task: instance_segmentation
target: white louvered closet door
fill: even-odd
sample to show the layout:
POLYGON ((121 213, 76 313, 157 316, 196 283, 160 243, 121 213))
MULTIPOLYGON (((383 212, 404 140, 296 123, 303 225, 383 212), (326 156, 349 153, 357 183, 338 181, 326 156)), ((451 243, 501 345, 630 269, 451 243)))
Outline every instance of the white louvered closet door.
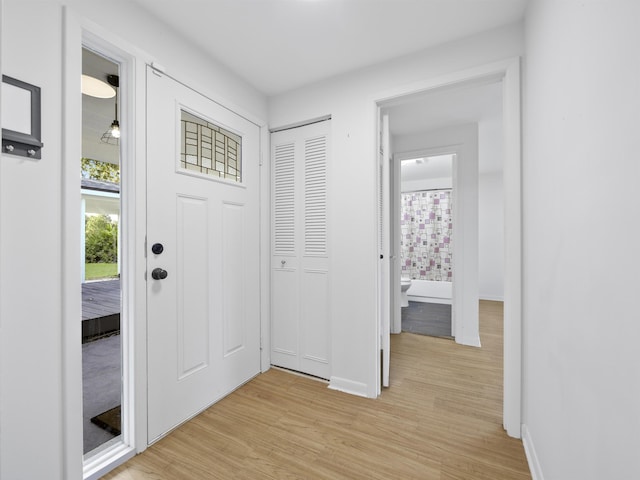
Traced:
POLYGON ((331 371, 330 360, 329 252, 328 247, 327 190, 328 155, 330 151, 330 120, 274 133, 271 138, 272 152, 272 272, 271 363, 275 365, 328 379, 331 371))

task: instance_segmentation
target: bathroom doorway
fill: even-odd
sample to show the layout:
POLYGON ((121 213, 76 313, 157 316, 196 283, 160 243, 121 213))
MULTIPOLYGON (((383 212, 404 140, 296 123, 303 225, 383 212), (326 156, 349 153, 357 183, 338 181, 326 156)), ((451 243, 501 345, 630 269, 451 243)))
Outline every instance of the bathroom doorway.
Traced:
POLYGON ((452 320, 453 244, 455 237, 453 230, 454 207, 453 174, 454 153, 399 160, 400 166, 400 191, 395 192, 395 200, 399 202, 399 224, 399 248, 401 287, 401 331, 417 334, 453 339, 452 320))
MULTIPOLYGON (((423 156, 425 148, 450 147, 430 154, 445 153, 454 150, 458 155, 454 171, 454 184, 461 181, 458 170, 462 166, 479 165, 478 158, 470 162, 464 160, 472 150, 503 168, 499 182, 493 182, 493 190, 506 206, 502 214, 503 228, 501 253, 502 265, 491 265, 493 271, 499 271, 503 278, 504 322, 504 425, 510 436, 520 437, 521 361, 521 263, 521 188, 520 89, 519 58, 500 63, 484 66, 448 78, 436 79, 377 100, 380 114, 390 117, 392 153, 396 159, 400 152, 414 153, 413 158, 423 156), (483 106, 492 106, 498 113, 498 119, 481 116, 483 106), (491 141, 486 141, 488 132, 498 133, 491 141), (500 155, 487 155, 491 150, 500 151, 500 155), (433 133, 439 137, 439 143, 434 142, 433 133), (464 157, 459 154, 467 147, 464 157), (478 94, 486 88, 485 94, 478 94)), ((480 347, 480 335, 460 324, 456 325, 456 315, 464 323, 470 316, 456 310, 455 305, 466 296, 457 294, 454 272, 453 299, 453 329, 456 342, 480 347), (455 334, 462 333, 465 339, 455 334)), ((463 267, 454 251, 455 270, 459 279, 478 278, 478 261, 467 262, 463 267), (460 267, 471 270, 470 274, 460 272, 460 267)), ((475 188, 476 202, 469 208, 477 210, 479 173, 477 169, 472 182, 467 174, 462 187, 456 188, 456 203, 460 205, 460 196, 475 188)), ((455 235, 464 241, 474 230, 473 222, 470 230, 462 231, 454 226, 455 235)), ((479 310, 478 295, 466 299, 470 308, 479 310)), ((476 214, 474 245, 478 245, 478 219, 476 214)), ((400 295, 400 280, 392 288, 392 294, 400 295)))

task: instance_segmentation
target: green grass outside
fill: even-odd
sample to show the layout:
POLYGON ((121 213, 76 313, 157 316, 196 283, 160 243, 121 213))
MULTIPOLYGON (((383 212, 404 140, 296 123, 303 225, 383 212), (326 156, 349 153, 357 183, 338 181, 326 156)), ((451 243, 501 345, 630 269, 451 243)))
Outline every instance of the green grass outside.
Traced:
POLYGON ((117 263, 85 263, 85 279, 88 280, 99 279, 103 278, 116 277, 117 275, 117 263))

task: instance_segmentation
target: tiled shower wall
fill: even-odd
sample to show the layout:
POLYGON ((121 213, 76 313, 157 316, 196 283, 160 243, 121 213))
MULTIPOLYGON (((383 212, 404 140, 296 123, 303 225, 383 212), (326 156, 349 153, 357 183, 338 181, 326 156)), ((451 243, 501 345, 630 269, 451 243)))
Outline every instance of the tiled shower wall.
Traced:
POLYGON ((406 193, 402 193, 401 232, 401 254, 402 276, 406 276, 412 279, 452 282, 452 190, 431 190, 406 193))

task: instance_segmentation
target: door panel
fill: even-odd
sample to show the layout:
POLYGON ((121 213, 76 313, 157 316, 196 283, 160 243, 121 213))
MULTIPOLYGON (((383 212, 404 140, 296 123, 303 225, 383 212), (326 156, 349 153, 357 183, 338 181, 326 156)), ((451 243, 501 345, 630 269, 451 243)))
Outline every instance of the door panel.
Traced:
POLYGON ((222 229, 224 233, 223 258, 223 276, 224 280, 222 302, 223 300, 224 336, 224 355, 227 356, 239 352, 245 345, 244 323, 236 321, 236 319, 245 317, 244 307, 245 301, 245 290, 243 286, 247 281, 242 263, 246 252, 246 246, 242 240, 245 236, 244 225, 245 206, 223 203, 222 229))
POLYGON ((147 198, 148 372, 148 440, 152 442, 213 403, 258 373, 260 369, 259 268, 259 128, 236 114, 166 76, 149 68, 147 76, 147 198), (166 271, 166 279, 155 279, 152 274, 155 268, 166 271), (161 254, 151 253, 151 244, 161 243, 164 248, 161 254))
POLYGON ((201 369, 208 366, 210 354, 209 349, 209 308, 207 293, 209 289, 208 248, 209 213, 207 199, 177 195, 176 230, 178 234, 176 252, 178 260, 176 264, 176 287, 177 341, 178 379, 182 380, 201 369))
POLYGON ((328 183, 330 146, 330 121, 325 121, 272 134, 273 193, 272 305, 272 351, 271 359, 273 364, 328 379, 331 375, 330 358, 331 310, 329 300, 328 183))
POLYGON ((276 266, 272 273, 272 364, 292 369, 298 369, 297 357, 298 353, 299 286, 297 270, 289 268, 280 268, 276 266))
POLYGON ((300 318, 300 337, 302 355, 301 362, 301 370, 316 376, 322 376, 327 375, 325 371, 329 363, 329 352, 330 326, 326 319, 330 318, 329 305, 328 274, 326 270, 305 270, 302 275, 301 313, 300 318))

